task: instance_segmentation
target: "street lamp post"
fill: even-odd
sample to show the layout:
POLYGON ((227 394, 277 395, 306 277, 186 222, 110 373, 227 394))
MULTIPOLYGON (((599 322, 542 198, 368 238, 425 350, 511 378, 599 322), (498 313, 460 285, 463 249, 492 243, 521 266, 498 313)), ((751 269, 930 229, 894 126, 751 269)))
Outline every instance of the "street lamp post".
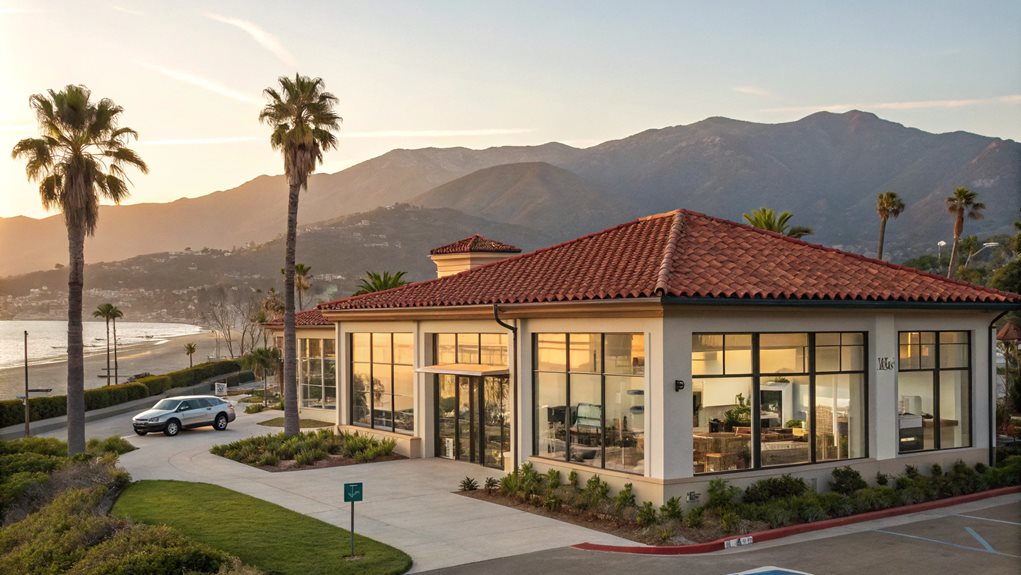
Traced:
POLYGON ((937 266, 937 272, 942 273, 941 269, 942 267, 942 248, 946 246, 946 241, 942 240, 937 242, 938 249, 937 266))
POLYGON ((985 242, 981 248, 973 252, 971 252, 965 262, 963 267, 967 268, 973 256, 974 256, 988 248, 992 247, 996 247, 1000 245, 998 242, 985 242))

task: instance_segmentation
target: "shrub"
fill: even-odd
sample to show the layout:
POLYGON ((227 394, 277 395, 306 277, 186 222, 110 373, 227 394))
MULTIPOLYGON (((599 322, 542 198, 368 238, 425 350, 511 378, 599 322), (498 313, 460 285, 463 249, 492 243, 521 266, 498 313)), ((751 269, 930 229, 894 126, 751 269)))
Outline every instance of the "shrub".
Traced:
POLYGON ((149 575, 173 575, 192 572, 215 573, 228 562, 228 556, 223 552, 190 540, 167 526, 162 526, 137 525, 131 528, 119 530, 110 538, 87 550, 70 571, 68 575, 132 575, 142 573, 149 575))
POLYGON ((272 452, 263 452, 259 457, 256 462, 258 465, 267 466, 278 466, 280 459, 276 454, 272 452))
POLYGON ((739 488, 729 485, 727 481, 720 479, 715 479, 710 481, 708 488, 708 500, 705 507, 715 509, 729 508, 734 505, 741 492, 739 488))
POLYGON ((573 470, 568 473, 568 483, 572 488, 577 489, 579 482, 579 474, 573 470))
POLYGON ((786 502, 780 501, 774 501, 763 505, 760 511, 760 519, 764 521, 772 528, 779 528, 790 524, 794 521, 795 515, 794 511, 786 502))
POLYGON ((722 515, 720 521, 720 526, 722 531, 727 534, 732 534, 740 532, 742 527, 742 521, 739 515, 735 511, 727 509, 722 515))
POLYGON ((104 454, 110 454, 119 455, 133 451, 137 448, 125 439, 117 436, 112 436, 102 440, 94 439, 89 440, 86 447, 86 452, 91 455, 96 456, 104 454))
POLYGON ((543 504, 544 508, 552 512, 556 512, 560 510, 563 504, 563 501, 560 496, 555 493, 551 493, 544 499, 543 504))
POLYGON ((473 477, 467 476, 459 482, 459 490, 464 492, 477 490, 479 486, 477 481, 473 477))
POLYGON ((322 449, 315 447, 307 447, 302 449, 295 454, 295 460, 298 465, 311 465, 323 459, 327 459, 327 453, 322 449))
POLYGON ((912 465, 905 465, 905 475, 909 478, 913 479, 919 477, 920 475, 916 466, 912 465))
POLYGON ((499 479, 499 490, 502 495, 507 496, 513 496, 517 495, 519 486, 518 481, 519 474, 517 469, 499 479))
POLYGON ((609 499, 609 485, 600 479, 599 475, 595 474, 586 482, 586 486, 582 491, 582 501, 585 507, 591 509, 595 509, 609 499))
POLYGON ((67 443, 54 438, 40 437, 30 437, 6 441, 0 441, 0 454, 22 453, 29 452, 45 455, 58 456, 65 456, 67 453, 67 443))
POLYGON ((657 523, 658 519, 656 510, 651 501, 645 501, 638 510, 635 520, 638 525, 645 527, 657 523))
POLYGON ((683 507, 678 497, 674 496, 668 499, 660 508, 660 513, 664 519, 680 520, 683 519, 683 507))
POLYGON ((687 528, 693 529, 697 529, 702 527, 704 523, 704 514, 703 507, 695 507, 687 512, 684 522, 687 528))
POLYGON ((67 461, 66 457, 61 457, 30 452, 28 452, 0 455, 0 478, 14 473, 25 472, 36 472, 49 473, 55 470, 67 461))
POLYGON ((877 472, 876 477, 876 483, 880 486, 884 486, 888 485, 889 481, 889 476, 886 474, 881 472, 877 472))
POLYGON ((146 386, 140 383, 133 383, 135 382, 105 386, 84 391, 85 405, 86 410, 90 410, 99 409, 148 397, 149 394, 146 386))
POLYGON ((817 497, 816 494, 809 494, 793 499, 799 521, 804 522, 813 522, 827 519, 829 516, 823 500, 817 497))
POLYGON ((794 497, 802 495, 808 490, 808 486, 803 479, 785 475, 768 478, 755 482, 746 489, 743 499, 746 503, 757 503, 766 502, 773 499, 794 497))
POLYGON ((550 490, 558 488, 561 484, 561 472, 554 468, 550 468, 545 475, 545 479, 547 487, 550 490))
POLYGON ((263 411, 264 407, 261 403, 252 403, 247 405, 246 405, 244 410, 246 414, 252 414, 259 413, 263 411))
POLYGON ((819 501, 829 516, 836 517, 841 517, 851 515, 855 512, 855 506, 853 501, 850 496, 834 492, 828 492, 819 494, 819 501))
POLYGON ((487 477, 484 482, 483 487, 487 494, 491 494, 499 487, 499 482, 495 478, 491 477, 487 477))
POLYGON ((851 495, 858 490, 867 487, 867 483, 863 479, 858 471, 848 466, 833 468, 832 475, 832 479, 830 482, 830 487, 832 491, 846 495, 851 495))
POLYGON ((622 489, 617 494, 614 499, 614 509, 619 514, 623 513, 626 509, 632 508, 636 506, 636 497, 634 493, 632 483, 626 483, 622 489))
POLYGON ((883 509, 894 506, 896 502, 896 492, 892 489, 888 487, 866 487, 855 492, 852 498, 856 512, 865 512, 883 509))

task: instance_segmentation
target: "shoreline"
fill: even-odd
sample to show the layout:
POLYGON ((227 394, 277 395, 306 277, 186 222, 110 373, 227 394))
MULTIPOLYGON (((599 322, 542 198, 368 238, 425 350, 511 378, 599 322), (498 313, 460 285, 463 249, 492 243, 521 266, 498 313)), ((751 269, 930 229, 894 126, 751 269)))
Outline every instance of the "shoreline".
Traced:
MULTIPOLYGON (((118 346, 119 382, 123 383, 132 375, 143 372, 163 373, 188 367, 189 361, 183 347, 185 343, 196 343, 197 349, 193 357, 194 363, 202 363, 215 354, 215 336, 207 331, 197 333, 172 336, 155 340, 118 346)), ((67 356, 29 362, 29 388, 49 388, 53 390, 47 395, 63 395, 66 391, 67 356)), ((105 386, 106 350, 104 345, 101 351, 84 353, 85 390, 105 386)), ((9 400, 24 394, 24 365, 0 368, 0 400, 9 400)))

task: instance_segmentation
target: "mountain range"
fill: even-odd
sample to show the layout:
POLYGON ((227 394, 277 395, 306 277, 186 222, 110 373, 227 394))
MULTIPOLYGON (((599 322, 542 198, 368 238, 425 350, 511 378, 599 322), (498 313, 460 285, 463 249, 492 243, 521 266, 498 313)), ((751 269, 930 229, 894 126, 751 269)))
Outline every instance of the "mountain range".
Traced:
MULTIPOLYGON (((894 257, 930 250, 938 239, 950 240, 951 224, 942 202, 958 186, 969 187, 988 207, 985 219, 967 223, 967 234, 1008 233, 1021 208, 1021 146, 1017 142, 962 132, 934 134, 887 121, 867 112, 854 111, 841 114, 821 112, 790 123, 762 124, 714 117, 689 125, 650 130, 583 149, 556 143, 471 150, 466 148, 397 149, 334 174, 315 174, 301 200, 299 222, 307 226, 401 202, 455 210, 493 224, 510 224, 532 231, 530 236, 556 242, 642 215, 683 207, 734 220, 761 205, 794 212, 793 223, 815 229, 809 240, 865 253, 872 252, 878 225, 874 205, 877 193, 895 190, 907 203, 905 212, 888 226, 888 247, 894 257)), ((286 188, 283 176, 260 176, 235 188, 163 204, 102 206, 97 234, 86 242, 87 262, 121 260, 142 254, 204 248, 229 249, 268 242, 284 233, 286 188)), ((38 220, 24 217, 0 218, 0 246, 19 246, 0 257, 0 276, 53 268, 55 263, 66 263, 66 239, 61 215, 38 220)), ((413 255, 424 254, 431 245, 408 245, 413 255)))

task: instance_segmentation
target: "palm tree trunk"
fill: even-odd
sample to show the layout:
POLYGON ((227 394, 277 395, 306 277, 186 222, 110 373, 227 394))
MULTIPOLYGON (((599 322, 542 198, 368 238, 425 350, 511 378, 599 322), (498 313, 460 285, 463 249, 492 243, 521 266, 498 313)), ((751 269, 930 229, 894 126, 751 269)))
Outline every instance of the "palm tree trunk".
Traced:
POLYGON ((118 345, 116 327, 116 316, 113 320, 113 334, 114 342, 113 340, 114 363, 114 384, 119 383, 119 372, 118 351, 117 349, 118 345))
POLYGON ((106 384, 109 385, 110 381, 111 370, 110 369, 111 365, 110 332, 110 319, 108 316, 106 319, 106 371, 105 375, 106 377, 106 384))
POLYGON ((296 370, 295 290, 295 272, 296 232, 300 183, 291 181, 289 188, 285 265, 285 288, 283 389, 284 395, 284 433, 288 436, 295 435, 300 432, 298 412, 296 370))
POLYGON ((885 230, 887 222, 887 218, 884 217, 879 219, 881 220, 877 255, 877 259, 882 260, 883 258, 884 247, 885 237, 885 230))
POLYGON ((959 242, 961 234, 963 231, 963 211, 959 210, 956 215, 954 230, 952 249, 950 256, 950 260, 948 265, 947 276, 949 278, 953 276, 959 256, 958 251, 959 242))
POLYGON ((85 231, 82 226, 68 226, 69 254, 68 306, 67 370, 67 435, 69 456, 83 452, 85 448, 85 422, 83 338, 82 313, 84 252, 85 231))

